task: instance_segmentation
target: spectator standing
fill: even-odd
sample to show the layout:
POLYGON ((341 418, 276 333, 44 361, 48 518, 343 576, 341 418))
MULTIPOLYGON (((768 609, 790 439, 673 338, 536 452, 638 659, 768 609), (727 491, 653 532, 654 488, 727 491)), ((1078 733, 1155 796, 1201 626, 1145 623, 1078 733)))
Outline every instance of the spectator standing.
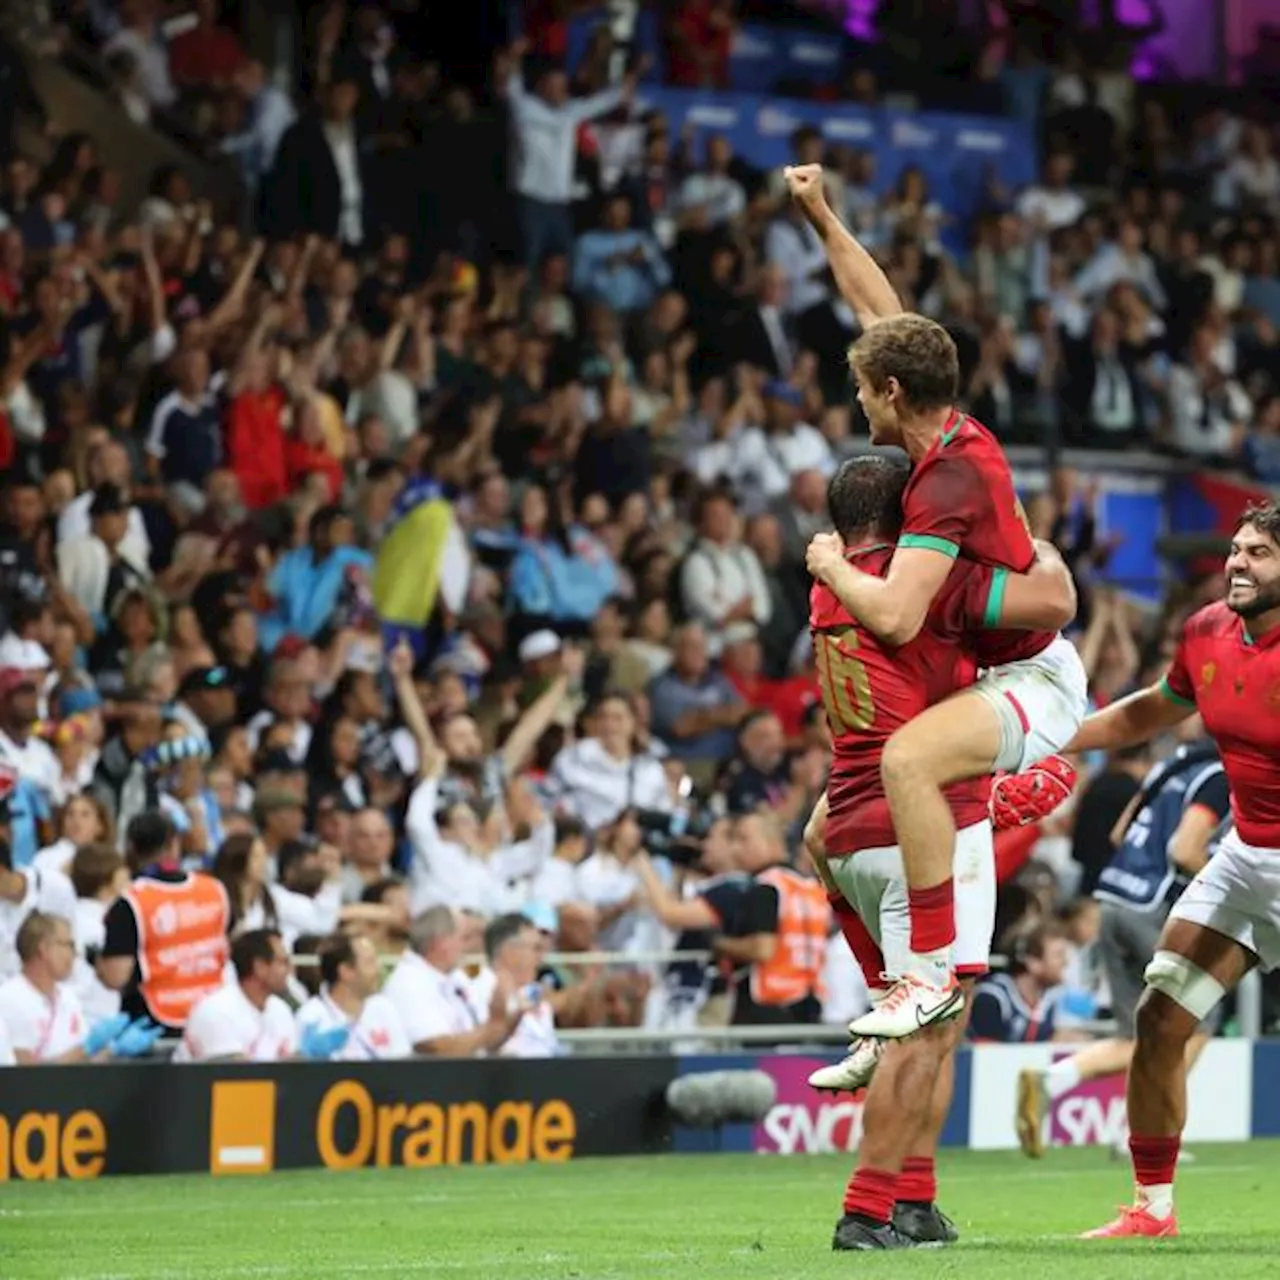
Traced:
POLYGON ((170 1030, 181 1032, 196 1004, 220 987, 228 955, 227 937, 231 921, 231 909, 225 888, 210 875, 182 870, 177 836, 169 821, 157 811, 142 813, 128 824, 126 857, 134 879, 127 892, 108 910, 104 923, 104 939, 97 965, 98 978, 110 989, 122 992, 122 1009, 132 1017, 148 1016, 170 1030))
POLYGON ((772 602, 768 584, 754 552, 740 540, 737 511, 730 490, 714 489, 701 493, 693 514, 699 537, 681 565, 679 583, 682 606, 686 617, 702 624, 719 644, 725 629, 744 622, 765 628, 772 616, 772 602))
POLYGON ((628 808, 671 811, 672 802, 663 767, 657 759, 636 749, 636 719, 625 697, 607 693, 585 713, 586 735, 559 753, 552 764, 546 787, 553 802, 579 818, 593 832, 615 821, 628 808))
POLYGON ((321 109, 307 114, 291 125, 282 137, 268 185, 269 196, 263 207, 263 229, 283 240, 304 233, 313 233, 358 249, 377 228, 377 212, 368 205, 368 185, 356 116, 360 89, 351 72, 339 69, 323 92, 321 109))
POLYGON ((529 270, 537 270, 549 255, 571 252, 573 239, 572 204, 577 133, 581 124, 611 112, 634 94, 638 76, 633 72, 625 76, 621 85, 583 99, 570 100, 568 77, 561 68, 549 66, 539 75, 534 94, 525 89, 520 62, 528 45, 520 41, 499 58, 495 76, 503 87, 510 107, 517 153, 514 186, 519 202, 524 261, 529 270))
POLYGON ((194 25, 173 39, 169 47, 169 68, 173 83, 182 91, 218 89, 226 88, 246 61, 245 51, 239 39, 231 29, 219 22, 219 0, 196 0, 194 25))
POLYGON ((679 87, 722 90, 729 87, 729 59, 735 27, 733 0, 682 0, 670 22, 668 45, 669 73, 671 83, 679 87))

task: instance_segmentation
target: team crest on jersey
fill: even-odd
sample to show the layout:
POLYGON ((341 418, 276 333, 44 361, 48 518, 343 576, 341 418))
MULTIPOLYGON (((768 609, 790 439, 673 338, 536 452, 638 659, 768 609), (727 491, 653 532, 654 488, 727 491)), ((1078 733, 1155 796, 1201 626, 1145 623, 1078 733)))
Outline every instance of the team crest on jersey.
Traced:
POLYGON ((1216 675, 1216 663, 1211 661, 1204 664, 1201 671, 1201 688, 1207 688, 1211 686, 1216 675))

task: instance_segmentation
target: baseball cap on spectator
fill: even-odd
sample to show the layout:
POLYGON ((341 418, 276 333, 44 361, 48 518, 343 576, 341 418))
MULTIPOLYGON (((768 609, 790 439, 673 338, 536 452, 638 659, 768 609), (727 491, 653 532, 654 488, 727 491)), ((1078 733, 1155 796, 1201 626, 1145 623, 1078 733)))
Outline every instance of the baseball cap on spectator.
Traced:
POLYGON ((85 714, 102 707, 103 701, 97 689, 90 687, 74 687, 59 693, 57 700, 57 711, 64 718, 85 714))
POLYGON ((769 380, 764 389, 764 395, 766 399, 776 399, 797 408, 803 407, 803 396, 799 389, 780 379, 769 380))
POLYGON ((19 668, 34 672, 42 672, 47 670, 51 664, 47 651, 38 641, 31 639, 23 639, 14 632, 10 631, 0 638, 0 668, 19 668))
POLYGON ((556 934, 558 927, 558 911, 548 903, 541 901, 526 903, 521 913, 527 921, 541 932, 549 934, 556 934))
POLYGON ((561 650, 562 642, 556 633, 548 629, 541 629, 531 633, 522 640, 518 648, 518 658, 523 663, 531 663, 552 656, 561 650))
POLYGON ((207 690, 217 690, 227 687, 228 673, 224 667, 203 667, 191 670, 183 678, 178 687, 178 698, 184 698, 191 694, 207 690))

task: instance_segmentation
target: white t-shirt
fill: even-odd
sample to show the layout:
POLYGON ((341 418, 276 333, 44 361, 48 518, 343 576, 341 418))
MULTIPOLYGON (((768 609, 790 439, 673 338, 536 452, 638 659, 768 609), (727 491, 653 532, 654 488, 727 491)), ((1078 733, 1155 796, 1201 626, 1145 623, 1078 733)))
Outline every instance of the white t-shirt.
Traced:
MULTIPOLYGON (((287 949, 292 950, 296 938, 303 934, 326 935, 336 930, 341 909, 341 882, 325 884, 315 898, 300 894, 276 884, 269 884, 266 888, 274 906, 276 918, 273 927, 278 928, 287 949)), ((238 927, 238 933, 272 926, 263 905, 256 901, 245 913, 238 927)))
POLYGON ((222 1059, 237 1059, 261 1062, 281 1061, 296 1055, 297 1037, 293 1014, 286 1003, 277 996, 269 995, 262 1009, 258 1009, 245 995, 239 983, 233 982, 209 995, 197 1004, 189 1017, 184 1034, 173 1056, 174 1062, 195 1062, 222 1059))
MULTIPOLYGON (((540 996, 535 1006, 522 1016, 513 1033, 495 1052, 499 1056, 530 1058, 559 1056, 563 1051, 556 1035, 554 1014, 548 1002, 540 996)), ((488 1008, 493 998, 498 979, 493 970, 486 967, 471 982, 471 1000, 477 1007, 488 1008)))
POLYGON ((6 1030, 2 1022, 0 1025, 0 1067, 11 1067, 17 1065, 15 1055, 6 1030))
POLYGON ((53 804, 60 804, 62 800, 62 771, 56 756, 47 743, 33 734, 23 744, 19 744, 0 730, 0 759, 12 765, 22 777, 38 787, 53 804))
POLYGON ((414 853, 409 876, 412 909, 415 915, 435 904, 471 910, 490 916, 518 909, 521 904, 520 894, 503 876, 505 862, 496 857, 485 858, 474 855, 462 845, 442 837, 434 815, 440 802, 438 779, 430 777, 423 779, 411 794, 404 824, 414 853))
POLYGON ((631 807, 671 812, 672 800, 664 769, 657 759, 646 754, 620 761, 609 755, 597 739, 585 738, 562 750, 553 760, 547 788, 555 801, 568 809, 594 830, 613 822, 625 808, 631 807))
MULTIPOLYGON (((612 854, 598 849, 577 867, 576 886, 581 900, 598 908, 608 908, 625 901, 640 892, 641 883, 635 871, 612 854)), ((634 936, 641 922, 641 912, 629 911, 616 919, 599 932, 598 945, 602 950, 623 950, 636 945, 634 936)))
POLYGON ((69 984, 61 984, 55 991, 52 999, 45 996, 21 973, 0 985, 0 1018, 13 1049, 31 1053, 39 1062, 56 1059, 76 1048, 83 1042, 89 1027, 76 993, 69 984))
POLYGON ((405 952, 384 985, 383 994, 396 1009, 409 1042, 415 1049, 424 1043, 441 1037, 462 1034, 475 1029, 485 1021, 473 1004, 465 975, 458 971, 444 974, 414 952, 405 952))
POLYGON ((345 1045, 331 1059, 340 1061, 359 1061, 401 1059, 412 1056, 412 1048, 397 1009, 385 995, 375 994, 366 1000, 354 1024, 329 996, 326 988, 310 999, 298 1010, 297 1023, 300 1038, 313 1028, 325 1031, 340 1027, 350 1027, 351 1033, 345 1045))
MULTIPOLYGON (((89 490, 70 501, 59 517, 57 528, 57 538, 60 543, 89 537, 92 531, 90 512, 94 495, 93 490, 89 490)), ((151 547, 142 513, 137 507, 130 505, 127 516, 127 531, 120 547, 121 554, 131 563, 139 567, 150 565, 151 547)))
POLYGON ((16 948, 16 937, 21 924, 31 912, 37 910, 60 917, 73 926, 77 915, 76 896, 70 881, 61 873, 28 869, 24 873, 27 889, 20 903, 0 899, 0 981, 16 975, 20 969, 16 948))
POLYGON ((66 876, 76 851, 74 843, 65 837, 61 837, 37 853, 32 863, 32 868, 44 872, 52 872, 66 876))
POLYGON ((77 899, 74 932, 77 954, 72 982, 86 1016, 92 1023, 119 1014, 121 1002, 120 993, 105 986, 98 977, 95 968, 86 957, 87 951, 100 949, 105 941, 105 917, 107 904, 91 899, 77 899))

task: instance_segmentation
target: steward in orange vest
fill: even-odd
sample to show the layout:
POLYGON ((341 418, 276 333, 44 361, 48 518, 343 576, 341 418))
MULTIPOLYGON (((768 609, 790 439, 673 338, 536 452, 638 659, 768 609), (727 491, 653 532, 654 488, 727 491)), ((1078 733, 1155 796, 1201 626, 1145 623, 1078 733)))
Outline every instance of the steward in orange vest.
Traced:
POLYGON ((104 944, 97 960, 97 973, 105 985, 122 992, 122 1011, 136 1017, 146 1015, 176 1033, 181 1031, 194 1004, 222 986, 229 953, 227 933, 231 916, 229 900, 222 883, 203 873, 183 871, 178 858, 176 835, 166 816, 152 809, 139 815, 128 825, 127 857, 135 878, 129 889, 106 912, 104 944))
POLYGON ((733 936, 716 939, 715 948, 724 958, 750 966, 737 979, 732 1020, 736 1024, 778 1024, 815 1022, 820 1019, 823 990, 822 979, 832 918, 826 892, 820 882, 783 864, 785 845, 773 814, 757 813, 737 820, 737 860, 741 869, 752 874, 754 881, 730 925, 733 936))

